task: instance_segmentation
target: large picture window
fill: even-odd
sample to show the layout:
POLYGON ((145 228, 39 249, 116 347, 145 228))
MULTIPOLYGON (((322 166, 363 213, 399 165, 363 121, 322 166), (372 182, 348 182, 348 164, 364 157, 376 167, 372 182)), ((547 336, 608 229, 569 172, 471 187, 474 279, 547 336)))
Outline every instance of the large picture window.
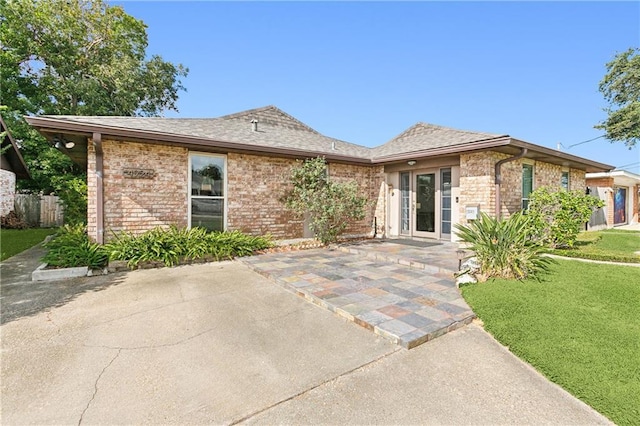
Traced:
POLYGON ((226 190, 225 186, 226 162, 226 157, 218 155, 198 154, 190 154, 190 206, 189 210, 190 218, 189 223, 191 227, 202 227, 212 231, 225 231, 225 204, 226 190))

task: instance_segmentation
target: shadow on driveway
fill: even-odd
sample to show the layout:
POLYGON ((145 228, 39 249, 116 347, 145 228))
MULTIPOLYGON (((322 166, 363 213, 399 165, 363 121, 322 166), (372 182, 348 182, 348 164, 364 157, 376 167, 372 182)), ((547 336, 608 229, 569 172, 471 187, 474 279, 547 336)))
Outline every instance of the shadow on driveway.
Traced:
POLYGON ((40 244, 0 263, 0 275, 1 279, 0 294, 0 324, 4 324, 21 318, 34 315, 52 308, 64 305, 71 301, 81 294, 92 291, 99 291, 121 282, 125 273, 112 274, 103 276, 86 277, 53 281, 31 281, 31 274, 38 266, 45 251, 40 244))

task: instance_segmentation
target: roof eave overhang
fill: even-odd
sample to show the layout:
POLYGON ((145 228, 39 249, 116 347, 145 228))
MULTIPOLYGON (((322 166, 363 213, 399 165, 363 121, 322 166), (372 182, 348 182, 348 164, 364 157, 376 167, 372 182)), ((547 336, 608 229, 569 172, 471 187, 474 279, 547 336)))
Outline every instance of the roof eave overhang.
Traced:
POLYGON ((535 152, 550 157, 555 157, 564 160, 569 166, 590 172, 598 172, 609 171, 615 168, 614 166, 587 159, 560 151, 512 138, 511 139, 510 145, 522 148, 526 148, 530 151, 535 152))
POLYGON ((6 137, 9 141, 12 149, 8 150, 6 154, 10 161, 13 171, 17 178, 26 179, 32 179, 27 166, 12 135, 2 117, 0 115, 0 132, 6 132, 6 137))
POLYGON ((587 172, 599 172, 612 170, 614 166, 609 165, 590 160, 555 150, 509 137, 506 135, 494 138, 468 143, 450 146, 417 151, 387 156, 375 157, 372 162, 375 164, 384 164, 447 155, 457 155, 470 152, 483 151, 508 147, 523 148, 527 148, 530 153, 527 157, 533 154, 544 157, 544 161, 567 166, 583 170, 587 172))
POLYGON ((318 156, 323 156, 328 160, 347 163, 366 164, 384 164, 447 155, 456 155, 464 153, 508 147, 526 148, 532 153, 536 153, 557 164, 563 164, 589 172, 600 172, 613 170, 614 166, 590 160, 538 145, 512 138, 507 135, 456 145, 370 158, 357 157, 335 153, 312 151, 260 145, 250 145, 243 143, 201 138, 192 136, 100 125, 92 123, 79 123, 56 118, 30 116, 25 118, 29 124, 45 134, 68 133, 83 135, 89 137, 96 133, 123 139, 142 141, 148 143, 178 145, 191 149, 224 150, 260 155, 272 155, 295 158, 308 158, 318 156))
POLYGON ((411 160, 446 155, 453 155, 473 151, 479 151, 509 145, 511 139, 508 137, 499 137, 468 143, 429 149, 385 156, 375 157, 372 161, 373 164, 380 164, 411 160))
POLYGON ((199 137, 144 130, 97 125, 92 123, 80 123, 43 117, 25 117, 28 123, 42 133, 47 134, 70 133, 87 137, 92 137, 93 133, 100 133, 104 136, 109 136, 134 141, 142 141, 148 143, 177 145, 192 149, 222 150, 260 155, 271 154, 278 156, 296 158, 306 158, 322 156, 329 160, 339 162, 363 164, 371 164, 371 159, 333 153, 259 145, 255 145, 212 139, 204 139, 199 137))

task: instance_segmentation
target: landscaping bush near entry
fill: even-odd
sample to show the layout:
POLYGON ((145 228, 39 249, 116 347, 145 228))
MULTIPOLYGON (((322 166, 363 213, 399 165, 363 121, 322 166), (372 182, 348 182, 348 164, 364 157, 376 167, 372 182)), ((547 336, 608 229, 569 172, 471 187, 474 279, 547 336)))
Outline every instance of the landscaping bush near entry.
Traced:
POLYGON ((364 219, 367 203, 367 198, 359 195, 357 182, 353 181, 347 183, 330 181, 328 174, 326 161, 322 156, 299 163, 292 171, 290 179, 292 188, 281 199, 285 206, 300 216, 309 215, 309 226, 316 238, 324 244, 336 242, 338 238, 347 228, 350 222, 364 219))
POLYGON ((167 229, 156 228, 137 236, 126 233, 116 235, 112 242, 105 246, 111 260, 126 260, 129 267, 134 269, 140 262, 149 261, 161 262, 167 266, 172 266, 180 262, 185 262, 200 259, 220 260, 249 255, 258 250, 262 250, 272 246, 270 238, 250 236, 237 231, 229 232, 216 232, 210 233, 203 228, 179 229, 174 226, 167 229))
POLYGON ((532 218, 519 212, 512 215, 507 219, 499 220, 486 214, 482 213, 478 219, 466 225, 456 224, 457 234, 462 241, 469 244, 468 248, 474 252, 479 265, 479 273, 475 275, 481 282, 489 278, 513 278, 517 279, 534 278, 548 269, 551 259, 543 256, 543 249, 537 240, 531 238, 532 218))
POLYGON ((68 267, 87 266, 91 269, 98 269, 104 267, 108 262, 108 257, 107 252, 103 246, 90 241, 86 232, 84 225, 80 224, 75 226, 66 225, 60 228, 49 242, 45 243, 44 246, 49 252, 41 259, 49 265, 47 266, 64 268, 68 267))
POLYGON ((551 248, 571 248, 575 243, 579 232, 584 229, 584 225, 589 219, 594 209, 604 205, 603 201, 579 191, 554 191, 544 186, 532 192, 530 196, 529 210, 527 214, 532 217, 536 235, 543 243, 551 248))

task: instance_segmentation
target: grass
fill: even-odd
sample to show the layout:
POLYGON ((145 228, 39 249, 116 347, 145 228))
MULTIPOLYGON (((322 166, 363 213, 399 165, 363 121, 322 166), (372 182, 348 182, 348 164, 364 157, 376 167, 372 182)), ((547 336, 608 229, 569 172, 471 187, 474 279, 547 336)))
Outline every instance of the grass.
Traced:
POLYGON ((600 260, 634 263, 640 263, 640 255, 634 253, 640 251, 640 231, 630 231, 612 229, 600 231, 589 231, 580 233, 574 249, 556 250, 552 251, 552 253, 564 256, 600 260))
POLYGON ((640 417, 640 328, 638 305, 640 298, 640 267, 594 264, 561 259, 551 267, 550 271, 540 282, 534 281, 493 280, 483 284, 462 287, 463 296, 484 324, 486 329, 515 354, 530 364, 547 377, 616 423, 622 425, 638 424, 640 417))
POLYGON ((0 261, 3 261, 23 251, 36 245, 44 240, 46 236, 56 233, 56 229, 52 228, 33 228, 31 229, 0 229, 0 239, 1 251, 0 261))

